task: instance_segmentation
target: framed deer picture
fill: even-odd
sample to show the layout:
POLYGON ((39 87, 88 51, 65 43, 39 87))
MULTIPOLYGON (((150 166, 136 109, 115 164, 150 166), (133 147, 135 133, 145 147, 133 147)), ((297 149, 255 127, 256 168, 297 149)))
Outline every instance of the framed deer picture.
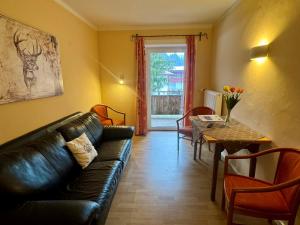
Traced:
POLYGON ((8 103, 18 101, 28 100, 53 96, 62 95, 63 93, 63 83, 60 65, 60 59, 57 39, 52 35, 21 23, 0 14, 0 104, 8 103))

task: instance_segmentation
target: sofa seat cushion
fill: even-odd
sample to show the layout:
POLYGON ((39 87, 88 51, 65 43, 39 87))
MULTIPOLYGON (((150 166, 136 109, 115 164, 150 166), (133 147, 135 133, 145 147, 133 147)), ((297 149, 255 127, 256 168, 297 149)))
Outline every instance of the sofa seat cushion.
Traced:
POLYGON ((95 159, 95 161, 103 161, 118 160, 122 162, 122 164, 126 163, 130 154, 131 148, 131 140, 129 139, 125 139, 121 140, 115 140, 103 142, 101 144, 97 149, 98 153, 98 155, 95 159))
POLYGON ((94 162, 89 165, 86 169, 82 170, 81 174, 73 181, 68 184, 65 190, 61 193, 59 197, 60 199, 77 200, 90 200, 99 203, 100 207, 104 207, 105 203, 113 194, 115 190, 122 171, 121 161, 106 161, 104 162, 94 162))

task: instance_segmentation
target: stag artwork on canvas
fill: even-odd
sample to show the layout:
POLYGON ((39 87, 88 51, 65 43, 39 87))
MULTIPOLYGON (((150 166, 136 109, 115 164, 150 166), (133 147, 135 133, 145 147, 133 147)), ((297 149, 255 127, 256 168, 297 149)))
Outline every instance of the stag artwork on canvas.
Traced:
POLYGON ((30 95, 31 93, 31 88, 36 82, 36 77, 34 73, 34 71, 38 70, 39 68, 37 64, 37 59, 41 54, 42 52, 42 48, 38 45, 37 39, 36 41, 36 45, 33 44, 32 48, 32 52, 30 52, 30 50, 20 48, 20 43, 21 43, 27 40, 25 39, 21 39, 20 37, 20 33, 19 35, 17 30, 14 34, 13 38, 17 53, 18 56, 21 60, 23 64, 23 71, 24 81, 27 88, 29 92, 30 95))
POLYGON ((63 86, 60 65, 60 61, 58 47, 58 42, 54 36, 23 24, 16 21, 0 15, 0 104, 12 102, 60 95, 63 94, 63 86))

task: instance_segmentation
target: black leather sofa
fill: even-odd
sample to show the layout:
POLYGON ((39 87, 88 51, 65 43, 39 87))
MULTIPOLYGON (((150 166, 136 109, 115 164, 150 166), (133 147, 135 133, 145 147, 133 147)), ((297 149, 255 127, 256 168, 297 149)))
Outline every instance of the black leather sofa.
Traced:
POLYGON ((132 139, 134 128, 128 126, 116 127, 112 126, 102 127, 95 113, 75 113, 4 144, 0 146, 0 225, 104 225, 115 192, 122 173, 128 161, 131 151, 132 139), (82 170, 66 147, 65 142, 77 137, 85 132, 98 152, 98 156, 94 160, 86 169, 82 170))

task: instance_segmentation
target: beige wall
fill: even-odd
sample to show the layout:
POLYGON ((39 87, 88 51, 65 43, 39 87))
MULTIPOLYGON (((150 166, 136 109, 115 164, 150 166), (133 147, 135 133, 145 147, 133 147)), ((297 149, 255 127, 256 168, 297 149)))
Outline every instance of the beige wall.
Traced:
MULTIPOLYGON (((300 82, 300 69, 299 65, 300 51, 300 30, 298 29, 300 24, 299 9, 300 5, 299 1, 271 0, 243 0, 226 15, 214 28, 214 48, 212 68, 212 86, 218 90, 222 90, 223 85, 236 85, 245 88, 246 92, 242 97, 242 101, 233 109, 233 116, 244 123, 266 135, 274 141, 274 146, 296 147, 300 148, 300 132, 298 132, 300 124, 300 90, 299 86, 300 82), (261 40, 266 40, 270 43, 269 58, 265 63, 261 64, 249 60, 249 49, 254 46, 258 45, 261 40)), ((270 177, 268 170, 272 163, 259 164, 259 172, 261 176, 270 177)))
MULTIPOLYGON (((135 106, 136 102, 136 87, 135 52, 134 41, 131 40, 131 35, 137 33, 141 35, 170 34, 198 34, 200 31, 208 33, 209 39, 201 42, 197 42, 197 54, 196 77, 195 86, 194 105, 198 105, 202 104, 202 89, 210 87, 209 78, 211 43, 211 28, 199 29, 155 30, 149 30, 113 31, 105 31, 99 32, 99 47, 100 51, 102 98, 103 103, 107 104, 121 111, 126 112, 129 124, 134 125, 135 123, 136 110, 135 106), (118 79, 120 74, 124 74, 126 85, 122 85, 118 84, 118 79)), ((168 42, 164 37, 164 42, 168 42)), ((171 42, 175 40, 170 40, 171 42)))
MULTIPOLYGON (((300 148, 300 134, 299 130, 300 124, 300 66, 299 62, 300 56, 300 18, 299 14, 300 2, 291 0, 243 0, 235 7, 222 19, 218 22, 214 28, 213 58, 212 61, 212 84, 215 89, 222 90, 223 85, 235 85, 245 88, 246 91, 241 100, 232 112, 234 117, 271 138, 274 146, 300 148), (254 61, 249 61, 249 49, 254 46, 258 45, 261 40, 266 40, 270 43, 269 56, 268 60, 264 63, 260 64, 254 61)), ((268 157, 261 159, 258 163, 258 176, 267 179, 272 179, 274 168, 276 161, 276 157, 268 157)), ((247 163, 237 165, 239 169, 245 172, 247 163)), ((296 224, 300 224, 299 218, 296 224)))
POLYGON ((92 105, 100 102, 100 90, 99 67, 97 63, 98 57, 98 33, 92 29, 51 0, 26 0, 22 1, 18 0, 0 0, 0 13, 12 18, 50 33, 57 37, 60 46, 61 62, 64 87, 64 94, 61 96, 21 102, 0 105, 0 144, 6 141, 59 118, 77 111, 88 111, 92 105))

